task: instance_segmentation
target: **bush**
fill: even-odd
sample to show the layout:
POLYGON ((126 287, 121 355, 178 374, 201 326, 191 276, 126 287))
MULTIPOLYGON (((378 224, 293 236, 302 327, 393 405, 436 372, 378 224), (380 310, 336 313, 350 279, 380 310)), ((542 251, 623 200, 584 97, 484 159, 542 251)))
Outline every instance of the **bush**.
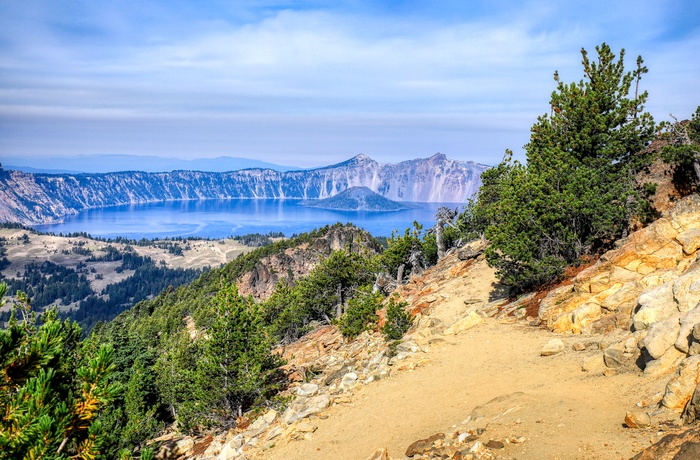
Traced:
POLYGON ((409 312, 406 310, 407 304, 405 301, 399 301, 398 295, 394 295, 390 297, 387 305, 386 314, 386 322, 382 329, 382 332, 385 336, 387 340, 400 340, 412 326, 413 319, 409 312))
POLYGON ((373 294, 371 286, 364 286, 358 290, 355 297, 350 299, 345 314, 339 319, 339 327, 344 336, 350 338, 354 338, 366 330, 371 330, 378 320, 376 311, 381 308, 381 302, 384 296, 379 292, 373 294))

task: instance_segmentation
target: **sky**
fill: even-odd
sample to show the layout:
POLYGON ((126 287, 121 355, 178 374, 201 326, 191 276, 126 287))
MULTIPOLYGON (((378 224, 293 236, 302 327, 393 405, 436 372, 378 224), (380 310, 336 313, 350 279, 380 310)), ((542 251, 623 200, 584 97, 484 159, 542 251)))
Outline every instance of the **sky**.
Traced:
POLYGON ((641 54, 649 70, 640 85, 650 93, 647 108, 657 121, 689 117, 700 103, 700 2, 693 0, 539 1, 535 0, 377 1, 352 0, 314 1, 55 0, 0 0, 0 162, 3 156, 52 157, 92 154, 150 155, 186 159, 223 156, 247 157, 279 164, 311 167, 335 163, 363 153, 384 164, 443 153, 450 158, 496 165, 507 147, 515 151, 515 158, 524 159, 523 146, 538 115, 547 114, 555 69, 565 83, 582 79, 580 48, 591 51, 604 41, 616 52, 625 47, 628 70, 641 54))

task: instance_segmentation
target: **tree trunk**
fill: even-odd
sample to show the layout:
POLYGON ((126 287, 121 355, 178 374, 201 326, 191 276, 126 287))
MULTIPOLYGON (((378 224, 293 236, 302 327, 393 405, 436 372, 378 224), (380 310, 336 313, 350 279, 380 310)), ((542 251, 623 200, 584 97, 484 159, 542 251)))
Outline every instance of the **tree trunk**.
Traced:
POLYGON ((397 274, 397 280, 396 278, 397 284, 401 285, 402 283, 404 270, 405 268, 405 264, 401 264, 398 269, 397 274))
POLYGON ((435 228, 436 241, 438 260, 442 259, 445 255, 444 229, 442 223, 439 221, 435 228))
POLYGON ((335 317, 338 318, 344 313, 342 293, 342 286, 339 284, 337 288, 337 293, 338 303, 336 307, 336 312, 335 317))

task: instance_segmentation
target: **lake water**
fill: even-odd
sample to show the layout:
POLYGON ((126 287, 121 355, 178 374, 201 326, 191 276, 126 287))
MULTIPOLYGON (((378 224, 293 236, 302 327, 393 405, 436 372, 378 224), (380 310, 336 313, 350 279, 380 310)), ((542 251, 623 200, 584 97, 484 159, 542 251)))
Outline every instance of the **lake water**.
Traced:
POLYGON ((39 231, 58 233, 86 232, 94 236, 111 238, 119 236, 130 238, 200 237, 217 238, 254 233, 283 232, 285 236, 309 231, 328 224, 351 222, 377 236, 389 236, 395 228, 402 232, 416 221, 428 228, 434 224, 435 211, 441 206, 458 207, 456 203, 410 203, 416 207, 408 210, 391 212, 335 211, 306 207, 301 204, 301 200, 261 199, 231 199, 226 200, 178 201, 119 206, 82 211, 79 215, 66 217, 64 223, 34 227, 39 231))

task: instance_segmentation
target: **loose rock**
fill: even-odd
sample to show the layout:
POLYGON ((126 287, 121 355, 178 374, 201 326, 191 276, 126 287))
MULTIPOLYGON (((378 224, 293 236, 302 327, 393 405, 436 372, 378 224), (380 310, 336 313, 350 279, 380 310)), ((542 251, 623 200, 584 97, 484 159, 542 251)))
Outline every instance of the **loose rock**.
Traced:
POLYGON ((564 342, 560 339, 552 339, 545 344, 540 353, 541 356, 549 356, 557 354, 562 352, 565 348, 564 342))
POLYGON ((649 427, 651 423, 651 419, 649 415, 645 412, 631 412, 631 411, 626 414, 624 422, 627 427, 630 428, 636 429, 649 427))

